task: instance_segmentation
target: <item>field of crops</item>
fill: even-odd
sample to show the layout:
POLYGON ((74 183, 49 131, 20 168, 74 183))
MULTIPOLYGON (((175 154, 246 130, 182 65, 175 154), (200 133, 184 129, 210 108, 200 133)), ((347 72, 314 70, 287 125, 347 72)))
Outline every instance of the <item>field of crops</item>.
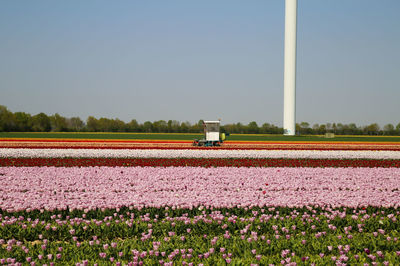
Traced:
POLYGON ((314 141, 300 142, 251 142, 241 141, 226 143, 220 148, 197 148, 184 141, 151 141, 51 139, 21 139, 5 138, 0 141, 0 264, 11 265, 236 265, 400 265, 400 142, 318 142, 314 141))

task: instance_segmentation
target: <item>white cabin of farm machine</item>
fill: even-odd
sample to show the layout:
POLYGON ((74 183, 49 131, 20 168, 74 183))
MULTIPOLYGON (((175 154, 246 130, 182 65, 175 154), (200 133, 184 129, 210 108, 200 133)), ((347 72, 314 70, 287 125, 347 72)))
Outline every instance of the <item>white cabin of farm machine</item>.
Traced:
POLYGON ((230 136, 228 135, 230 134, 220 133, 220 121, 205 121, 203 122, 204 130, 204 138, 199 140, 197 139, 196 138, 193 142, 193 146, 202 146, 206 147, 219 146, 225 141, 226 136, 230 136))

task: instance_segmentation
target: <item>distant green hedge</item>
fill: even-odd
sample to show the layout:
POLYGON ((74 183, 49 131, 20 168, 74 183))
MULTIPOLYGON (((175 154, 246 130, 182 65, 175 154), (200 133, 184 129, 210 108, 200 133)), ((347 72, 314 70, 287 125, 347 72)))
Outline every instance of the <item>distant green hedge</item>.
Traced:
MULTIPOLYGON (((134 119, 127 123, 118 119, 100 118, 89 116, 85 122, 78 117, 65 118, 57 113, 49 116, 44 113, 33 115, 23 112, 11 112, 4 106, 0 105, 0 132, 132 132, 155 133, 203 133, 203 120, 199 120, 197 123, 181 122, 174 120, 160 120, 152 122, 148 121, 141 123, 134 119)), ((311 125, 306 122, 296 123, 296 133, 302 135, 320 135, 331 132, 337 135, 386 135, 391 136, 400 135, 400 123, 396 125, 388 124, 381 128, 375 123, 361 127, 353 123, 347 124, 337 123, 317 124, 311 125)), ((242 134, 283 134, 283 128, 269 123, 263 123, 260 127, 254 120, 246 125, 241 123, 225 124, 220 128, 222 132, 242 134)))

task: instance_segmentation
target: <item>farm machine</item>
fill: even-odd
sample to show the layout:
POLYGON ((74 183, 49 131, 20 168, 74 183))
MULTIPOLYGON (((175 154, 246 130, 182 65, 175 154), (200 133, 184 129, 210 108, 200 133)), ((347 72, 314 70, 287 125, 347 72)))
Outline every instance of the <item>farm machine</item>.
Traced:
POLYGON ((227 135, 228 137, 229 135, 230 134, 220 133, 220 121, 205 121, 203 122, 204 130, 204 138, 199 140, 200 139, 195 139, 193 142, 193 146, 202 146, 206 147, 219 146, 223 143, 227 135))

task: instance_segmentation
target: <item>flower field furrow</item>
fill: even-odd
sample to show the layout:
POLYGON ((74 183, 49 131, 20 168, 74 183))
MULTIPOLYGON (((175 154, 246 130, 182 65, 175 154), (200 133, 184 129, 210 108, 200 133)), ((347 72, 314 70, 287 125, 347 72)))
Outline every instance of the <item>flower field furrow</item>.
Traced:
POLYGON ((217 158, 0 158, 0 167, 31 167, 36 166, 75 167, 102 166, 116 166, 133 167, 137 166, 146 167, 183 167, 187 166, 196 167, 284 167, 362 167, 374 168, 378 167, 385 168, 400 168, 400 160, 379 160, 367 159, 369 160, 357 159, 277 159, 229 158, 225 159, 217 158))
POLYGON ((81 157, 86 158, 285 158, 330 159, 400 159, 400 151, 354 151, 310 150, 211 150, 195 150, 183 149, 179 150, 161 149, 126 149, 122 150, 110 149, 104 149, 100 150, 96 149, 0 149, 0 158, 18 158, 22 157, 33 158, 41 157, 50 158, 55 158, 72 157, 77 158, 81 157))
POLYGON ((155 168, 151 167, 84 167, 80 168, 30 167, 5 167, 1 169, 0 192, 0 207, 10 212, 36 209, 63 210, 68 208, 80 209, 115 208, 126 206, 134 206, 135 208, 173 206, 177 208, 195 208, 202 205, 223 208, 262 206, 277 206, 300 207, 311 205, 339 207, 381 206, 397 208, 400 204, 400 168, 233 168, 220 167, 214 168, 182 167, 155 168))

